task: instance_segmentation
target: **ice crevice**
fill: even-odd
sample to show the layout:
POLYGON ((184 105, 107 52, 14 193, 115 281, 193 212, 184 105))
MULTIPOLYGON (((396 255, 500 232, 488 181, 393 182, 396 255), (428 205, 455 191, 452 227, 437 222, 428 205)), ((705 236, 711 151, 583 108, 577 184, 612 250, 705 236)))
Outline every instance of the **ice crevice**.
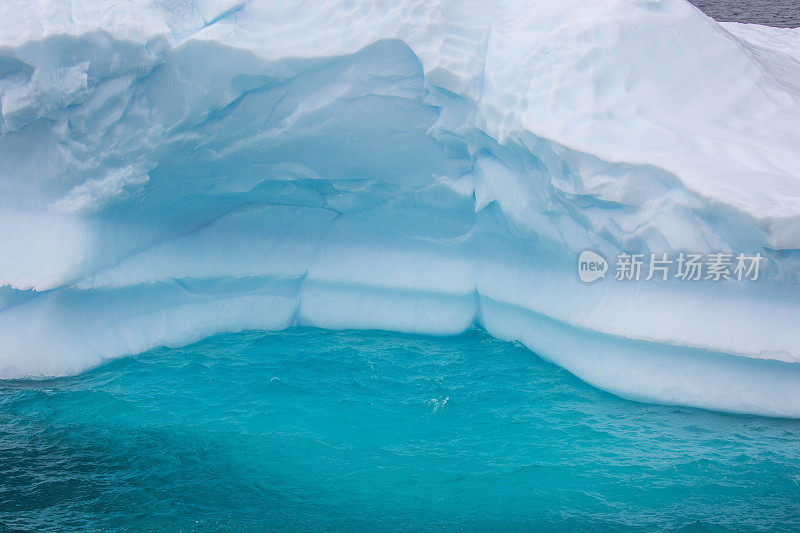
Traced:
POLYGON ((450 336, 477 324, 499 338, 517 341, 597 387, 631 399, 775 416, 800 417, 800 180, 800 116, 789 48, 800 40, 790 29, 771 42, 758 29, 718 25, 682 1, 555 4, 531 1, 520 6, 500 0, 491 5, 481 2, 420 2, 335 4, 203 2, 120 7, 112 23, 87 7, 61 21, 56 10, 24 38, 0 26, 0 378, 63 376, 161 345, 182 345, 219 332, 299 326, 379 329, 450 336), (618 253, 760 252, 767 260, 759 282, 601 281, 584 285, 576 274, 577 255, 590 248, 613 263, 618 253), (687 36, 676 41, 675 28, 686 28, 687 36))

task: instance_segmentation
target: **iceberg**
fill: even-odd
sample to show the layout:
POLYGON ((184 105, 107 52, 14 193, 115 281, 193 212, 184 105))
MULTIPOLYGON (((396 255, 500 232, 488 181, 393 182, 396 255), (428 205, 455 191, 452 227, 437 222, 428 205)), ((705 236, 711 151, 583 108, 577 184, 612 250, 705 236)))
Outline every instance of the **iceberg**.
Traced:
POLYGON ((445 0, 281 2, 246 0, 8 1, 0 10, 0 379, 72 375, 110 359, 165 345, 187 344, 215 333, 300 326, 377 329, 450 336, 477 325, 498 338, 517 341, 596 387, 635 400, 775 416, 800 416, 800 30, 714 22, 684 0, 520 1, 445 0), (621 254, 677 254, 759 253, 764 259, 758 280, 615 280, 613 259, 621 254), (610 272, 590 284, 580 281, 576 268, 581 251, 607 258, 610 272))

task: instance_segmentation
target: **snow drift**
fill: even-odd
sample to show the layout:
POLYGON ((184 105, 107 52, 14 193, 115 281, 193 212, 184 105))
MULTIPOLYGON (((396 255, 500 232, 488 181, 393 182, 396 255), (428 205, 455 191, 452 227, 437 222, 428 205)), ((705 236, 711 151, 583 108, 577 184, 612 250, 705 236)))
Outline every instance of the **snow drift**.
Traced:
POLYGON ((73 374, 112 357, 198 340, 216 332, 309 325, 330 328, 374 328, 434 334, 456 334, 476 323, 502 339, 515 339, 596 386, 628 398, 750 413, 800 417, 800 31, 716 23, 681 0, 313 2, 147 1, 74 3, 5 1, 0 12, 0 378, 39 377, 73 374), (759 252, 767 259, 757 282, 614 281, 581 284, 574 269, 577 255, 589 248, 612 260, 618 253, 759 252))

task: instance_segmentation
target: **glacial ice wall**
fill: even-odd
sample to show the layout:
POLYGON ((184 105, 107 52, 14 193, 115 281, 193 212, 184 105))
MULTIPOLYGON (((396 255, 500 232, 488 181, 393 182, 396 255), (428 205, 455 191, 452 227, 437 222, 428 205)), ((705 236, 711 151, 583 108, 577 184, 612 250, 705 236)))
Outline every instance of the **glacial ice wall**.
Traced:
POLYGON ((731 411, 798 417, 800 408, 800 31, 716 23, 682 0, 314 2, 220 1, 34 2, 11 0, 0 9, 0 378, 72 375, 112 357, 191 342, 217 332, 309 325, 330 328, 373 328, 445 335, 479 324, 497 337, 519 341, 588 382, 626 398, 731 411), (759 281, 601 281, 584 285, 576 274, 577 255, 588 248, 610 259, 626 253, 762 253, 765 261, 759 281))

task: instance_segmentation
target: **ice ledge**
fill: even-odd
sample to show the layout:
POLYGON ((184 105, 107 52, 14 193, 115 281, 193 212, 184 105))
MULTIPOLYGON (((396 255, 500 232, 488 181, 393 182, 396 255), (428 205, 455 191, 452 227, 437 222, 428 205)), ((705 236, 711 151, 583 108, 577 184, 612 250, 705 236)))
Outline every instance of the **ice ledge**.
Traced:
POLYGON ((640 401, 691 406, 722 411, 800 418, 800 396, 796 393, 800 375, 800 363, 735 356, 710 350, 616 336, 575 326, 523 307, 472 294, 396 290, 362 285, 285 279, 247 278, 224 280, 192 280, 109 291, 62 291, 41 297, 49 299, 47 316, 40 307, 22 301, 0 315, 4 327, 16 327, 19 345, 9 344, 9 336, 0 338, 0 373, 4 378, 60 376, 76 373, 112 357, 142 352, 160 345, 178 346, 197 341, 213 333, 254 329, 275 331, 295 326, 374 329, 452 336, 477 325, 499 339, 517 341, 593 385, 626 398, 640 401), (41 319, 62 316, 58 321, 41 319))

